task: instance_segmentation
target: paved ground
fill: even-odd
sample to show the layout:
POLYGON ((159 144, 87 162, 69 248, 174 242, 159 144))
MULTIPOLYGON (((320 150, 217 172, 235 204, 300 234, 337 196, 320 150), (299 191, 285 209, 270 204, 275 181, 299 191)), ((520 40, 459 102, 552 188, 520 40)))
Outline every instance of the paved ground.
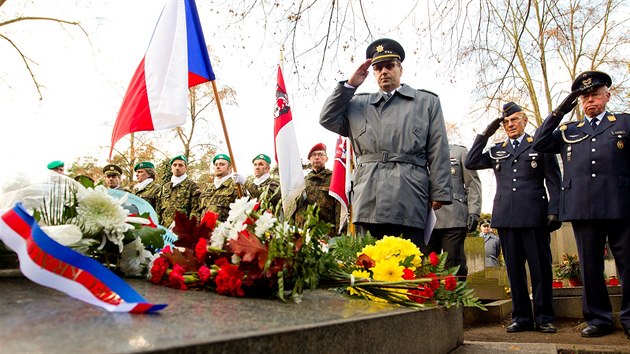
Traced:
POLYGON ((545 344, 555 344, 559 353, 630 353, 630 339, 627 338, 622 330, 617 330, 613 334, 597 338, 582 338, 579 331, 586 326, 584 322, 577 320, 557 320, 554 324, 559 331, 554 334, 547 334, 536 332, 506 333, 505 328, 510 322, 507 320, 499 324, 476 324, 464 326, 464 340, 470 350, 466 350, 462 353, 483 353, 485 348, 485 354, 504 352, 500 349, 501 345, 508 352, 542 352, 545 344), (528 343, 533 345, 519 345, 521 343, 528 343), (544 345, 540 347, 533 346, 534 344, 544 345), (477 352, 476 348, 482 349, 477 352))

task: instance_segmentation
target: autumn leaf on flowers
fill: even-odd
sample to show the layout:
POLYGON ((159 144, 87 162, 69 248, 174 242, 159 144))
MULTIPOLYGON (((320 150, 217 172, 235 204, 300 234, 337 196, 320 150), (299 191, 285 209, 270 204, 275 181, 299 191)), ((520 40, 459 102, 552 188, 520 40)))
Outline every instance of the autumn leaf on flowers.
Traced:
POLYGON ((173 265, 177 264, 184 268, 188 272, 196 272, 199 267, 193 250, 187 247, 182 253, 178 248, 171 247, 171 252, 163 252, 162 256, 168 259, 169 263, 173 265))
MULTIPOLYGON (((215 224, 207 221, 213 218, 204 216, 203 218, 204 222, 197 224, 197 218, 194 216, 189 219, 185 214, 176 211, 174 219, 175 221, 175 226, 172 231, 178 236, 178 240, 173 243, 176 247, 194 248, 198 242, 199 238, 203 237, 209 240, 215 224)), ((216 224, 216 218, 214 218, 215 222, 216 224)))
POLYGON ((268 254, 268 250, 255 235, 249 234, 246 230, 239 233, 237 238, 229 240, 228 245, 232 252, 239 256, 243 262, 253 262, 257 260, 259 266, 262 270, 267 260, 268 254))

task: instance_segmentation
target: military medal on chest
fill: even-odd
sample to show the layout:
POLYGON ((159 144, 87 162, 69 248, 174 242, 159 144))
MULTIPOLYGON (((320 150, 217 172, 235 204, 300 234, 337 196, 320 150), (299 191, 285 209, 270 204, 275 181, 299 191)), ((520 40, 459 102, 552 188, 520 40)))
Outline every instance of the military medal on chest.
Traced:
POLYGON ((571 145, 567 145, 566 158, 568 163, 569 161, 570 163, 572 156, 572 147, 571 145))

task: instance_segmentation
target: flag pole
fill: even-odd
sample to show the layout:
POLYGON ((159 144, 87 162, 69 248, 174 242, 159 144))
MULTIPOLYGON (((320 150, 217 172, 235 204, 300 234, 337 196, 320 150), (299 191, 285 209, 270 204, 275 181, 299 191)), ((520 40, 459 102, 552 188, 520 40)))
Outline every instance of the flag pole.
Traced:
MULTIPOLYGON (((235 161, 235 157, 233 153, 225 121, 222 108, 220 101, 219 95, 215 80, 212 80, 211 82, 216 101, 219 114, 226 143, 228 149, 228 153, 231 159, 231 163, 233 171, 237 173, 237 169, 235 161)), ((237 184, 238 197, 241 198, 243 194, 242 188, 240 184, 237 184)))

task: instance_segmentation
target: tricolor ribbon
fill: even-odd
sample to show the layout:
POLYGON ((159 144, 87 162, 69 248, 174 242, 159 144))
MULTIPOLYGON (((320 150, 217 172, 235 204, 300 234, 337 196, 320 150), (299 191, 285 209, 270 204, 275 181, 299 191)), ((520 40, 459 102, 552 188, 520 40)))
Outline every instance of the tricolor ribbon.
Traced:
POLYGON ((18 254, 21 272, 30 280, 41 285, 61 291, 75 298, 93 305, 100 306, 111 312, 143 313, 161 311, 167 304, 153 304, 149 303, 123 280, 96 261, 56 242, 40 229, 35 219, 18 203, 0 217, 0 238, 7 246, 18 254))

